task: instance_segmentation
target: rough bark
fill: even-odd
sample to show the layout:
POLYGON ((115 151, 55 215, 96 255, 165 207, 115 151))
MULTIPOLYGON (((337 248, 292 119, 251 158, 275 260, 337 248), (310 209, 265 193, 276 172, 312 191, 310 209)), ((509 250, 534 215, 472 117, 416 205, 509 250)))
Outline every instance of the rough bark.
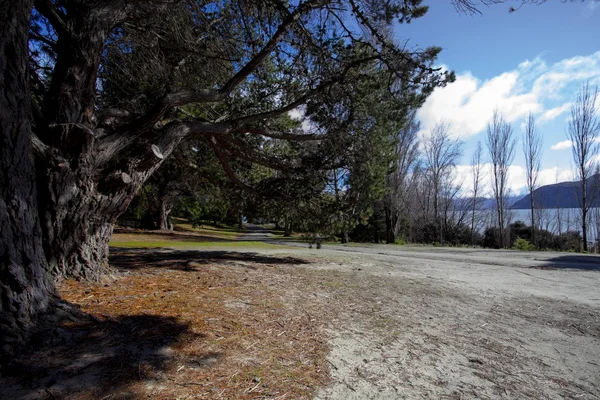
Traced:
POLYGON ((172 200, 169 196, 165 194, 159 198, 160 205, 159 206, 159 218, 158 225, 160 230, 171 230, 174 228, 170 222, 170 214, 172 210, 173 206, 172 200))
POLYGON ((128 157, 124 158, 123 164, 114 166, 114 172, 101 171, 94 163, 96 159, 84 152, 72 163, 58 156, 38 157, 37 164, 39 196, 39 207, 44 237, 44 248, 49 264, 50 271, 54 276, 99 281, 108 270, 108 246, 116 220, 127 208, 142 185, 170 154, 187 132, 183 125, 173 124, 158 134, 154 145, 142 145, 132 150, 128 157), (161 158, 156 155, 155 147, 161 148, 161 158))
MULTIPOLYGON (((43 106, 43 121, 35 127, 39 144, 35 146, 37 179, 38 207, 44 241, 44 249, 50 273, 56 277, 69 277, 97 281, 108 271, 108 245, 116 220, 126 209, 141 186, 172 151, 189 130, 180 124, 172 124, 158 130, 153 127, 153 120, 132 123, 121 130, 108 135, 96 126, 94 116, 97 76, 102 53, 110 30, 127 15, 121 2, 107 3, 72 2, 69 6, 69 14, 62 16, 63 20, 52 24, 58 32, 58 40, 56 44, 57 60, 43 106)), ((54 16, 41 2, 37 10, 54 21, 54 16)))
POLYGON ((31 157, 31 129, 29 121, 30 108, 27 86, 27 37, 32 1, 0 2, 0 233, 0 341, 0 353, 2 362, 7 361, 6 355, 12 353, 17 345, 24 340, 37 323, 39 318, 53 303, 55 290, 52 281, 47 272, 41 241, 41 234, 36 211, 36 194, 34 166, 31 157))

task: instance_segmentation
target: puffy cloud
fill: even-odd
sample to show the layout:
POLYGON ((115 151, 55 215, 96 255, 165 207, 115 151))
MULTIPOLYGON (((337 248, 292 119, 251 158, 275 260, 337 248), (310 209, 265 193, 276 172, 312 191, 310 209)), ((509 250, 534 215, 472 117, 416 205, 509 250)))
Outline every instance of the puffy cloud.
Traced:
POLYGON ((551 146, 551 150, 561 150, 565 149, 570 148, 572 147, 572 143, 570 140, 566 140, 557 143, 551 146))
POLYGON ((546 111, 538 118, 537 122, 540 124, 550 121, 556 118, 566 112, 570 110, 571 106, 571 102, 567 102, 560 106, 552 108, 546 111))
POLYGON ((508 122, 513 122, 525 117, 530 111, 537 115, 540 123, 547 122, 568 111, 570 105, 567 101, 571 100, 578 87, 583 81, 600 82, 600 51, 587 56, 577 56, 549 65, 539 58, 519 64, 515 70, 506 72, 483 82, 469 72, 458 74, 455 82, 444 87, 436 89, 417 113, 422 125, 422 135, 431 130, 437 122, 444 121, 450 125, 452 135, 459 138, 467 138, 484 131, 496 108, 502 113, 508 122))

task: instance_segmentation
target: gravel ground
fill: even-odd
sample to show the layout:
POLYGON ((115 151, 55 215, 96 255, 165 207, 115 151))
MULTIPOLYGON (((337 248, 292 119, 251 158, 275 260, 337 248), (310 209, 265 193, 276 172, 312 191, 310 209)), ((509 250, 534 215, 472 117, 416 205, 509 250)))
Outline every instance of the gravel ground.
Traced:
POLYGON ((599 399, 600 393, 600 257, 567 253, 500 251, 419 247, 365 246, 326 246, 320 251, 298 247, 292 254, 316 257, 316 262, 303 268, 307 280, 302 290, 311 291, 328 311, 326 315, 331 351, 328 358, 333 383, 318 392, 317 399, 416 399, 420 398, 459 399, 523 399, 599 399))
MULTIPOLYGON (((148 290, 151 296, 157 292, 134 279, 146 279, 150 266, 160 279, 151 285, 169 285, 169 293, 192 296, 176 307, 189 308, 190 318, 204 321, 206 313, 217 313, 225 333, 210 323, 199 345, 216 336, 214 343, 228 342, 239 352, 261 360, 259 366, 270 360, 285 367, 274 381, 283 382, 280 393, 267 395, 268 378, 259 389, 261 380, 251 380, 252 387, 243 393, 265 399, 294 398, 285 379, 300 384, 288 365, 280 363, 288 359, 273 343, 293 348, 293 354, 301 357, 300 367, 309 369, 302 393, 315 393, 317 400, 336 399, 600 399, 600 256, 545 252, 528 252, 401 246, 324 246, 321 250, 311 249, 305 244, 285 242, 286 246, 260 246, 181 248, 169 250, 129 249, 132 254, 128 259, 114 255, 113 262, 118 268, 130 270, 114 288, 99 287, 94 298, 82 289, 75 293, 84 305, 95 301, 105 304, 100 292, 113 302, 130 278, 132 290, 148 290), (244 332, 253 337, 251 345, 236 336, 244 332), (250 304, 261 305, 264 315, 249 310, 250 304), (242 324, 247 319, 257 322, 254 331, 242 324)), ((0 398, 65 398, 35 386, 21 397, 17 380, 0 380, 0 398)), ((176 398, 241 398, 223 391, 201 391, 203 382, 180 388, 176 398)), ((136 328, 146 316, 139 307, 171 307, 171 301, 152 302, 130 299, 130 313, 136 328)), ((240 371, 221 371, 227 365, 218 363, 205 371, 210 381, 231 380, 240 371)), ((156 371, 176 383, 184 372, 173 363, 173 372, 165 365, 156 371)), ((259 229, 247 233, 243 239, 278 243, 259 229)), ((126 328, 100 337, 137 341, 126 328)), ((134 384, 144 384, 139 363, 134 363, 134 384)), ((87 357, 86 349, 74 348, 59 354, 50 353, 52 360, 75 350, 87 357)), ((145 321, 153 327, 165 328, 165 322, 145 321)), ((139 395, 126 398, 174 398, 139 395)), ((69 376, 71 361, 60 372, 69 376)), ((150 349, 162 355, 163 345, 150 349)), ((106 326, 129 327, 128 323, 110 324, 106 326)), ((86 366, 78 368, 89 375, 92 370, 86 366)), ((77 378, 78 386, 85 386, 87 381, 77 378)), ((177 320, 172 317, 173 329, 178 330, 177 320)), ((189 375, 188 381, 199 382, 197 377, 189 375)), ((172 314, 180 317, 181 308, 172 314)))

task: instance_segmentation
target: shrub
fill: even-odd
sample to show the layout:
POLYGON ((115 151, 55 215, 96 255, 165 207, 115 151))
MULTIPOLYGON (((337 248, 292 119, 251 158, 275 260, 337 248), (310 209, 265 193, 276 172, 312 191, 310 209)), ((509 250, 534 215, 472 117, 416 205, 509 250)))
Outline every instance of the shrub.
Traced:
POLYGON ((526 239, 521 238, 517 238, 514 244, 514 248, 517 250, 527 251, 531 251, 536 250, 536 247, 526 239))
POLYGON ((407 243, 406 238, 403 236, 395 239, 394 243, 397 245, 406 245, 407 243))
POLYGON ((570 231, 559 235, 555 235, 552 248, 557 250, 579 252, 582 239, 579 233, 580 232, 570 231))
POLYGON ((485 230, 483 240, 483 247, 499 249, 500 247, 499 235, 499 231, 498 228, 494 227, 489 227, 485 230))

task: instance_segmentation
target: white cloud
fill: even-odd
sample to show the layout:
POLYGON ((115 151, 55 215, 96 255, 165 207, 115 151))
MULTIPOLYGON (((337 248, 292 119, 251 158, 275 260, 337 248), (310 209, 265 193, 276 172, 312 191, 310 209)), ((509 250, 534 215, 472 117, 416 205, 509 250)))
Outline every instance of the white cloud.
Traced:
POLYGON ((569 109, 569 102, 583 81, 600 82, 600 51, 587 56, 577 56, 548 65, 540 58, 523 62, 515 69, 501 74, 488 80, 482 81, 468 72, 458 74, 455 82, 444 87, 436 89, 417 113, 422 125, 422 135, 431 130, 438 122, 443 121, 449 124, 453 136, 464 139, 484 131, 496 108, 504 115, 508 122, 514 122, 524 117, 530 112, 537 115, 541 124, 559 116, 569 109))
POLYGON ((544 112, 538 119, 538 123, 542 124, 546 122, 550 121, 556 118, 566 112, 570 110, 571 106, 571 102, 567 102, 560 106, 552 108, 544 112))
MULTIPOLYGON (((570 148, 573 146, 573 142, 570 140, 565 140, 560 142, 559 142, 551 146, 550 150, 561 150, 570 148)), ((593 140, 595 141, 593 142, 600 143, 600 137, 599 137, 593 140)), ((597 160, 600 161, 600 158, 597 160)), ((600 157, 600 155, 597 156, 600 157)))
POLYGON ((550 150, 560 150, 567 149, 572 147, 572 142, 569 140, 565 140, 560 142, 559 142, 551 146, 550 150))

